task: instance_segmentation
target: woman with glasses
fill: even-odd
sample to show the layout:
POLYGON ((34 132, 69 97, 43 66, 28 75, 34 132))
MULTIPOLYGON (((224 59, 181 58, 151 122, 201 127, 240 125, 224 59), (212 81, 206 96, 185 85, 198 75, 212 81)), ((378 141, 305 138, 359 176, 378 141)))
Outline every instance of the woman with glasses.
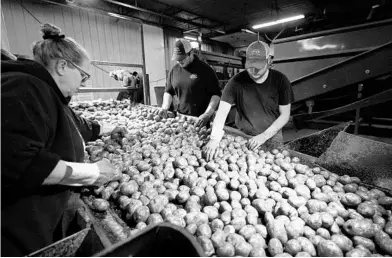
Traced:
POLYGON ((91 77, 88 73, 90 63, 88 55, 84 48, 71 38, 60 35, 60 30, 54 26, 47 24, 42 26, 43 39, 33 45, 33 60, 20 59, 1 62, 2 71, 1 76, 2 89, 1 100, 1 127, 2 131, 1 176, 2 205, 1 210, 2 256, 24 256, 48 245, 62 238, 67 226, 71 203, 73 195, 71 190, 83 186, 100 186, 112 180, 117 180, 121 175, 107 159, 93 164, 84 163, 84 142, 97 139, 101 134, 116 133, 127 133, 124 129, 108 124, 100 124, 86 120, 76 115, 68 105, 72 96, 91 77))
POLYGON ((255 150, 271 138, 276 142, 283 142, 282 129, 284 125, 289 121, 291 105, 293 101, 293 93, 291 85, 286 76, 278 71, 270 69, 271 61, 270 51, 268 45, 260 41, 256 41, 249 45, 246 51, 246 57, 245 70, 232 77, 224 89, 217 113, 214 120, 210 140, 206 147, 207 159, 209 160, 213 158, 217 155, 217 150, 224 133, 223 129, 226 118, 231 108, 235 103, 237 112, 235 120, 236 127, 248 135, 254 136, 249 141, 248 148, 255 150))

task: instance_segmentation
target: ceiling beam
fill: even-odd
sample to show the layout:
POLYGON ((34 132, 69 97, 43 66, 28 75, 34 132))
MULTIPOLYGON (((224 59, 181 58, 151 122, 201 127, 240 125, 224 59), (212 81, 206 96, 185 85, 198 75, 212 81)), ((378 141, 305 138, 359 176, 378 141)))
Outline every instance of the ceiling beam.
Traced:
POLYGON ((192 25, 196 27, 201 28, 207 29, 213 31, 219 32, 220 33, 224 34, 226 33, 221 30, 219 30, 212 28, 212 27, 197 23, 181 18, 173 16, 170 16, 146 9, 134 6, 134 5, 124 3, 114 0, 103 0, 105 1, 114 4, 126 7, 132 9, 151 14, 159 16, 166 19, 179 21, 180 22, 192 25))

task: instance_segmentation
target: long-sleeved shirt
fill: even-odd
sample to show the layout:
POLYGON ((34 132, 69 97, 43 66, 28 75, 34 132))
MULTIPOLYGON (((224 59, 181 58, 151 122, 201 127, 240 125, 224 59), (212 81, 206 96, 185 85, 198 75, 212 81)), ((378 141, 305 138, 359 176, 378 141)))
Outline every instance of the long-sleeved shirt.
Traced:
POLYGON ((47 186, 42 185, 44 181, 49 175, 60 160, 72 162, 83 162, 84 156, 84 150, 83 141, 95 140, 99 136, 100 128, 98 123, 88 121, 76 115, 68 105, 70 99, 64 97, 51 75, 44 67, 35 61, 27 60, 19 60, 17 61, 2 61, 1 86, 1 127, 2 135, 1 170, 2 212, 1 216, 2 244, 2 255, 9 256, 23 256, 48 245, 58 240, 56 233, 60 226, 60 221, 70 196, 70 187, 57 185, 47 186))

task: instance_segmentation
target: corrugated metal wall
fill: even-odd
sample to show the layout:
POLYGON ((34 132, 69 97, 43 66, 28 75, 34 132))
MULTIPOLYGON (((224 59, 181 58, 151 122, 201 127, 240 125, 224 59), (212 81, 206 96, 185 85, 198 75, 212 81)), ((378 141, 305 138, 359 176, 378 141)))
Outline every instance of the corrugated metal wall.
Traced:
MULTIPOLYGON (((133 22, 118 19, 92 12, 53 5, 43 4, 35 2, 22 1, 25 7, 42 22, 47 22, 52 23, 61 28, 65 35, 72 37, 78 42, 85 47, 90 54, 92 60, 97 60, 121 63, 142 64, 142 53, 140 24, 133 22)), ((2 23, 2 42, 5 35, 8 39, 11 52, 31 56, 31 49, 33 42, 41 39, 40 28, 40 24, 17 3, 19 2, 12 0, 1 0, 2 12, 4 16, 6 35, 3 32, 4 25, 2 23)), ((92 77, 91 84, 95 87, 120 87, 120 83, 107 76, 109 75, 93 66, 91 71, 92 77)), ((94 93, 93 98, 96 99, 100 98, 104 99, 117 97, 117 93, 94 93)), ((79 94, 79 99, 92 97, 92 94, 79 94)), ((105 70, 112 69, 112 67, 104 66, 105 70)), ((131 70, 141 71, 137 69, 128 68, 131 70)))

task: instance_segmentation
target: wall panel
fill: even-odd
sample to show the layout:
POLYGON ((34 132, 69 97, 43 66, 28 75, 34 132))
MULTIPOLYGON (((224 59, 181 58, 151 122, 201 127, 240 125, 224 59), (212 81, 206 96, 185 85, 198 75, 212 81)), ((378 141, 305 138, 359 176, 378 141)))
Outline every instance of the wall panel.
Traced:
MULTIPOLYGON (((140 24, 134 22, 122 20, 88 11, 47 4, 43 4, 37 1, 32 1, 22 0, 23 5, 35 16, 42 22, 47 22, 52 23, 61 28, 62 32, 68 36, 73 38, 79 43, 84 46, 89 53, 92 60, 108 61, 120 63, 142 64, 142 54, 140 24)), ((1 0, 2 10, 4 18, 4 24, 5 30, 2 29, 2 39, 5 32, 9 43, 9 49, 12 53, 32 56, 31 48, 34 41, 42 39, 40 32, 40 24, 14 0, 1 0)), ((109 79, 108 74, 93 66, 90 71, 92 78, 88 86, 101 87, 118 87, 120 83, 110 78, 109 79)), ((78 95, 74 99, 95 99, 100 98, 105 99, 117 97, 117 93, 87 93, 78 95)), ((107 66, 104 69, 109 71, 117 67, 107 66)), ((128 68, 133 71, 139 69, 128 68)))

